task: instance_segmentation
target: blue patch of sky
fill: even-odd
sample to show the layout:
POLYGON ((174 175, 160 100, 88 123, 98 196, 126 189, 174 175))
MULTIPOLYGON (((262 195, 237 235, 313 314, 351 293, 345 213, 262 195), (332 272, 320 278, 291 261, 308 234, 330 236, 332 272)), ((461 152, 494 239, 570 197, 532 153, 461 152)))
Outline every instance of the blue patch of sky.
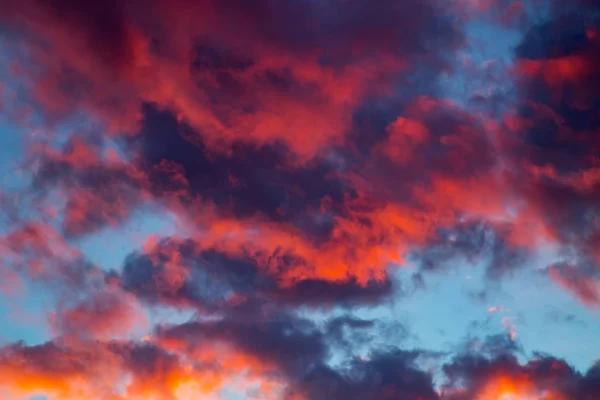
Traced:
POLYGON ((23 158, 23 146, 22 139, 24 133, 22 129, 12 124, 0 122, 0 185, 3 191, 13 191, 25 188, 29 183, 29 176, 23 172, 20 163, 23 158))
POLYGON ((156 207, 150 207, 149 209, 136 211, 128 221, 118 228, 108 227, 97 233, 80 239, 75 245, 91 261, 96 265, 106 270, 120 270, 127 255, 142 248, 144 241, 153 234, 163 237, 174 235, 177 231, 175 225, 175 217, 171 214, 156 207))
POLYGON ((47 313, 53 310, 53 300, 45 293, 34 288, 25 281, 24 293, 19 293, 15 295, 6 295, 0 294, 0 325, 2 328, 0 331, 0 345, 22 341, 29 345, 35 345, 43 343, 50 339, 51 335, 49 327, 47 323, 47 313))
POLYGON ((518 44, 522 36, 522 32, 515 28, 509 28, 486 20, 470 20, 464 27, 466 38, 466 46, 456 56, 455 66, 451 73, 441 76, 440 83, 445 97, 449 98, 464 106, 468 106, 475 94, 483 95, 487 97, 495 96, 501 96, 503 101, 509 101, 512 97, 512 82, 507 72, 507 68, 512 64, 514 57, 514 49, 518 44))
MULTIPOLYGON (((543 352, 563 358, 581 371, 587 370, 592 364, 600 348, 600 341, 596 334, 600 329, 600 319, 561 288, 552 283, 546 274, 531 265, 524 265, 510 276, 504 277, 501 282, 490 282, 485 276, 485 270, 481 265, 473 266, 458 262, 456 267, 447 272, 427 275, 425 279, 425 290, 417 290, 407 299, 399 298, 388 311, 397 316, 408 327, 413 335, 409 336, 407 345, 435 351, 457 350, 457 346, 472 338, 483 339, 488 335, 508 332, 507 327, 502 322, 503 317, 515 325, 516 339, 525 351, 527 357, 533 356, 533 352, 543 352), (485 297, 476 296, 484 290, 485 297), (495 312, 489 312, 495 306, 495 312)), ((407 280, 410 275, 410 269, 399 269, 399 279, 407 280)))
POLYGON ((553 254, 549 249, 534 260, 521 266, 501 280, 489 280, 483 262, 472 264, 462 261, 449 262, 442 272, 424 274, 425 288, 415 288, 411 280, 415 270, 410 264, 393 271, 393 278, 398 284, 397 294, 388 303, 372 307, 365 307, 350 311, 342 309, 317 311, 306 309, 300 310, 300 315, 315 320, 322 327, 334 317, 348 314, 361 319, 378 321, 373 336, 361 336, 359 329, 349 355, 342 350, 333 353, 329 361, 330 365, 338 365, 349 357, 366 357, 371 351, 390 346, 396 346, 405 350, 418 349, 426 351, 439 362, 458 352, 466 351, 468 342, 475 340, 484 340, 487 336, 510 333, 509 323, 514 325, 515 343, 522 351, 518 356, 522 362, 533 357, 536 352, 547 353, 563 359, 583 373, 595 362, 600 346, 597 334, 600 330, 600 320, 595 313, 578 302, 572 295, 553 283, 541 267, 547 265, 553 254))
MULTIPOLYGON (((3 327, 0 334, 0 344, 22 340, 29 344, 37 344, 45 341, 49 336, 49 330, 45 322, 44 310, 48 309, 49 300, 45 294, 32 289, 28 283, 24 281, 23 293, 17 293, 13 295, 0 295, 0 326, 3 327)), ((11 124, 3 122, 0 125, 0 178, 2 191, 7 194, 16 194, 28 186, 30 177, 26 174, 20 173, 19 165, 23 157, 23 151, 22 138, 24 133, 23 129, 11 124)), ((0 232, 5 233, 11 228, 4 225, 0 225, 0 232)))

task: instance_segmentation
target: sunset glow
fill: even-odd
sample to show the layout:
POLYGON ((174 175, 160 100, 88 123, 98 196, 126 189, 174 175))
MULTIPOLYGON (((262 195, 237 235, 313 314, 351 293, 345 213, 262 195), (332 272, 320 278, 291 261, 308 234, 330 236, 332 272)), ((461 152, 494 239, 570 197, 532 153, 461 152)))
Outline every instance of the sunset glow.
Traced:
POLYGON ((0 0, 0 400, 600 400, 600 3, 591 0, 0 0))

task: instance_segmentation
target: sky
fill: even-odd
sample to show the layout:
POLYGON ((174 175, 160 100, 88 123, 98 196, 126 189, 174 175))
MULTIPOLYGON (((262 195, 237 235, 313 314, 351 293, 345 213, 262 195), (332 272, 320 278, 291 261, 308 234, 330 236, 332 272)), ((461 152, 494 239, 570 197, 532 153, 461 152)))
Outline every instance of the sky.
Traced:
POLYGON ((600 400, 600 4, 595 0, 107 0, 0 0, 0 400, 600 400))

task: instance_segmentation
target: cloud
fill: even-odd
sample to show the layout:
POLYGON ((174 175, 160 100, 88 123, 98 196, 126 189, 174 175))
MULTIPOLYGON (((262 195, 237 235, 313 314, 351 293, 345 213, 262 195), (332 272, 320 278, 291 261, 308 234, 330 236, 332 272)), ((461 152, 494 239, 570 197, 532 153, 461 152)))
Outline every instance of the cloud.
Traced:
POLYGON ((18 89, 13 100, 28 113, 2 109, 6 117, 26 129, 24 164, 32 178, 29 187, 1 195, 7 222, 0 235, 2 293, 21 281, 46 296, 51 337, 43 344, 19 343, 0 346, 0 396, 19 399, 44 393, 50 399, 181 399, 226 397, 229 390, 249 398, 297 400, 350 399, 480 400, 505 396, 536 396, 545 400, 590 400, 597 397, 597 365, 584 374, 549 354, 527 358, 518 340, 521 330, 509 316, 501 320, 506 334, 469 339, 466 348, 446 353, 411 347, 403 342, 411 328, 394 310, 395 302, 410 301, 394 271, 417 264, 414 281, 463 261, 485 268, 486 283, 509 279, 534 263, 539 252, 550 246, 561 257, 547 269, 549 279, 590 307, 598 306, 599 218, 598 121, 598 21, 585 0, 565 7, 552 3, 542 21, 531 18, 526 4, 514 1, 434 1, 208 0, 75 2, 70 0, 0 2, 0 31, 10 48, 8 73, 18 89), (82 249, 85 240, 122 227, 142 211, 162 210, 174 218, 173 234, 158 233, 142 240, 114 271, 92 263, 82 249), (474 50, 467 24, 478 22, 523 34, 510 67, 484 62, 480 69, 456 56, 474 50), (472 78, 477 86, 512 86, 497 97, 502 109, 481 101, 454 99, 444 83, 456 69, 472 78), (379 316, 383 308, 397 319, 391 328, 379 316))
POLYGON ((520 364, 514 356, 504 355, 493 358, 485 358, 478 356, 459 357, 452 362, 444 366, 444 370, 450 380, 460 384, 453 388, 448 387, 443 397, 452 400, 477 400, 487 398, 500 398, 513 396, 534 397, 545 399, 590 399, 598 395, 593 380, 598 368, 592 367, 584 376, 575 371, 563 361, 549 356, 540 355, 525 364, 520 364))
POLYGON ((157 243, 148 253, 131 254, 127 259, 119 279, 123 288, 143 300, 156 305, 166 304, 198 308, 206 312, 214 312, 240 302, 244 304, 267 300, 280 302, 293 305, 308 304, 313 306, 332 305, 374 304, 391 294, 392 285, 390 281, 379 282, 372 281, 362 285, 353 280, 335 282, 322 279, 310 279, 288 283, 281 280, 278 270, 272 271, 261 265, 249 254, 235 258, 214 250, 203 250, 198 243, 170 238, 157 243))
POLYGON ((549 273, 550 278, 558 285, 573 293, 581 302, 591 307, 597 307, 600 303, 600 281, 593 276, 594 271, 590 273, 584 269, 580 270, 573 266, 563 264, 550 266, 549 273))
POLYGON ((124 337, 133 332, 145 332, 147 328, 146 316, 134 300, 123 294, 117 289, 109 286, 95 292, 86 294, 86 298, 72 304, 68 302, 59 303, 57 309, 49 316, 51 325, 57 335, 64 337, 91 337, 105 339, 124 337))
MULTIPOLYGON (((88 399, 139 399, 152 397, 165 398, 173 398, 178 389, 188 381, 201 376, 189 365, 185 364, 175 356, 151 344, 137 344, 132 342, 104 343, 93 341, 83 341, 71 346, 67 346, 52 342, 30 347, 18 344, 3 348, 0 357, 0 368, 3 373, 0 382, 0 389, 6 390, 10 398, 24 398, 41 392, 51 399, 83 398, 88 399)), ((203 387, 205 393, 209 394, 214 385, 218 385, 218 377, 208 371, 198 381, 203 387)))
POLYGON ((158 0, 143 11, 134 3, 71 6, 63 1, 44 3, 29 1, 6 7, 3 15, 6 25, 16 30, 24 29, 33 35, 31 56, 39 62, 44 74, 31 71, 32 78, 40 81, 34 88, 37 102, 53 115, 65 115, 69 109, 82 108, 110 121, 108 125, 116 130, 135 127, 141 104, 151 101, 171 109, 194 128, 211 147, 226 145, 238 141, 263 144, 284 143, 302 158, 311 158, 323 147, 342 143, 354 108, 361 104, 367 95, 382 92, 409 65, 418 60, 441 66, 448 52, 461 43, 460 35, 448 16, 436 9, 432 2, 380 2, 376 7, 361 1, 351 6, 309 1, 301 2, 262 1, 252 6, 237 1, 165 2, 158 0), (415 29, 399 30, 398 20, 415 29), (14 26, 7 21, 24 20, 24 25, 14 26), (50 45, 36 47, 37 39, 50 45), (62 62, 49 62, 50 56, 62 62), (169 29, 175 24, 181 27, 177 30, 169 29))

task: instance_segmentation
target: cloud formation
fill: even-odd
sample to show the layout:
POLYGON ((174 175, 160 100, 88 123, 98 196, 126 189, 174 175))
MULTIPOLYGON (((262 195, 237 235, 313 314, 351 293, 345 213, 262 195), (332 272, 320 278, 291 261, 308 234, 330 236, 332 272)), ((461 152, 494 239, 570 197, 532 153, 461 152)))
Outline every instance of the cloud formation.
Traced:
MULTIPOLYGON (((257 0, 139 1, 0 0, 0 34, 9 51, 11 85, 1 84, 2 92, 13 91, 15 104, 1 109, 3 117, 31 132, 23 137, 27 186, 19 190, 20 202, 10 202, 10 189, 3 194, 8 223, 0 231, 0 294, 30 290, 46 294, 51 305, 46 316, 51 335, 44 344, 13 343, 0 346, 0 397, 93 400, 227 398, 302 400, 341 399, 482 400, 486 399, 589 400, 600 398, 600 371, 597 365, 582 373, 556 355, 540 354, 524 359, 512 319, 502 320, 508 335, 488 337, 482 346, 447 353, 403 344, 409 323, 390 327, 378 315, 380 308, 411 299, 397 270, 417 266, 416 278, 449 270, 459 261, 482 267, 487 284, 498 283, 538 262, 535 256, 549 247, 560 256, 536 271, 591 309, 600 306, 599 142, 600 127, 600 25, 593 1, 580 0, 568 7, 549 1, 543 18, 530 9, 535 1, 387 0, 376 1, 257 0), (460 55, 473 50, 466 25, 474 22, 521 33, 504 73, 513 87, 501 95, 502 111, 480 94, 476 103, 455 97, 444 81, 465 71, 460 55), (115 232, 147 212, 174 217, 176 232, 131 239, 132 251, 113 269, 96 263, 80 246, 106 232, 115 232), (392 332, 393 343, 380 343, 385 330, 392 332), (372 320, 357 315, 367 310, 372 320)), ((476 79, 496 79, 486 72, 476 79)))

